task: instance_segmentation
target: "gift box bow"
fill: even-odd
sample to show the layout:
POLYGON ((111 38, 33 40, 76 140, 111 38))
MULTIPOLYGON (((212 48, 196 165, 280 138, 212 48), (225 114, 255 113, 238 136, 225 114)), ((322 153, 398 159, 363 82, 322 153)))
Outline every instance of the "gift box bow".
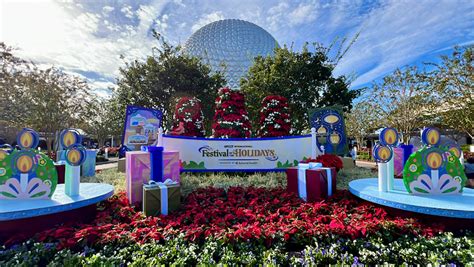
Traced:
POLYGON ((178 185, 179 183, 170 179, 167 179, 163 182, 150 181, 146 184, 144 184, 144 188, 150 189, 155 188, 160 188, 160 194, 161 214, 166 215, 168 215, 168 186, 174 185, 178 185))
POLYGON ((178 185, 179 183, 168 178, 163 182, 158 182, 151 180, 147 183, 143 185, 145 188, 166 187, 172 185, 178 185))
POLYGON ((317 162, 311 162, 309 163, 299 163, 298 166, 298 191, 300 198, 305 199, 303 200, 307 201, 306 177, 306 170, 311 169, 319 169, 326 170, 326 176, 328 188, 328 196, 332 196, 332 172, 331 168, 327 168, 322 165, 321 163, 317 162))

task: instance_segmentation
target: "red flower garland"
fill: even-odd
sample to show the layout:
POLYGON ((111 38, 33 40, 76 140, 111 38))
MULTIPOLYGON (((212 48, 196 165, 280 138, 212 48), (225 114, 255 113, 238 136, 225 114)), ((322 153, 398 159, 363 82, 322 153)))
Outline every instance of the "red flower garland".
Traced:
POLYGON ((212 126, 213 130, 213 136, 223 138, 234 138, 232 137, 241 138, 243 137, 248 138, 251 134, 251 126, 247 112, 245 108, 245 99, 243 94, 237 91, 234 91, 227 87, 219 89, 218 96, 216 99, 216 108, 214 118, 214 122, 212 126))
POLYGON ((181 97, 178 101, 175 109, 174 116, 174 122, 172 130, 170 133, 173 135, 178 135, 189 136, 202 137, 205 135, 205 131, 203 123, 204 118, 201 104, 200 100, 194 97, 181 97))
POLYGON ((262 107, 260 111, 260 116, 259 125, 261 125, 258 131, 257 135, 261 137, 273 137, 288 136, 290 132, 291 128, 291 123, 289 111, 289 107, 287 98, 277 95, 271 95, 264 98, 262 102, 262 107))

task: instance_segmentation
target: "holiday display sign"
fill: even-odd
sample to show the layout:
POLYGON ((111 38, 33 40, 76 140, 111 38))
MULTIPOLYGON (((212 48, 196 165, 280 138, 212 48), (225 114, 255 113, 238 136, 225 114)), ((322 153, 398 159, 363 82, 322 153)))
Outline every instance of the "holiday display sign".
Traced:
POLYGON ((323 147, 325 153, 340 155, 345 155, 348 151, 345 128, 344 120, 341 112, 334 108, 318 108, 310 111, 310 123, 311 127, 316 129, 317 136, 316 141, 318 148, 323 147))
POLYGON ((297 166, 299 161, 303 160, 311 156, 311 135, 268 138, 231 138, 227 139, 209 138, 200 138, 177 136, 163 135, 163 146, 168 150, 174 150, 179 151, 183 170, 188 171, 276 171, 282 171, 289 167, 297 166))
POLYGON ((140 150, 142 146, 149 146, 157 144, 158 136, 158 131, 161 124, 162 118, 162 112, 159 110, 145 108, 133 106, 127 106, 123 137, 122 142, 129 150, 136 151, 140 150))

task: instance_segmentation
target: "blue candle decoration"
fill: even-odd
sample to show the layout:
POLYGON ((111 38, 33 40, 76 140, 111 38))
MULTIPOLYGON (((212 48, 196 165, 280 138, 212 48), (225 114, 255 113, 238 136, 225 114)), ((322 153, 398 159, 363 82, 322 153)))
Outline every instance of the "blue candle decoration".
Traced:
POLYGON ((157 182, 163 182, 164 170, 163 152, 164 148, 162 147, 153 146, 149 146, 145 148, 150 154, 150 179, 157 182))
POLYGON ((412 153, 413 151, 414 146, 412 145, 407 145, 403 144, 400 146, 403 150, 403 156, 402 167, 404 167, 406 162, 412 153))

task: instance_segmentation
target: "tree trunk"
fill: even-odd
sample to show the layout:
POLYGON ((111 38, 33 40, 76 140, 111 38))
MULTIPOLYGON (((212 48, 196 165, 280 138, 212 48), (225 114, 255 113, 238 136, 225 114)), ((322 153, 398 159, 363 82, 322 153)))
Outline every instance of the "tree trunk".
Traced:
POLYGON ((99 147, 99 148, 104 146, 105 144, 105 138, 102 138, 98 139, 98 141, 99 145, 98 143, 99 147))
POLYGON ((357 148, 359 151, 362 147, 362 143, 364 138, 362 137, 358 137, 359 138, 356 138, 357 144, 357 148))
MULTIPOLYGON (((48 154, 49 157, 51 157, 52 147, 51 142, 51 138, 48 136, 46 136, 46 142, 48 154)), ((54 158, 53 160, 55 160, 54 158)))

